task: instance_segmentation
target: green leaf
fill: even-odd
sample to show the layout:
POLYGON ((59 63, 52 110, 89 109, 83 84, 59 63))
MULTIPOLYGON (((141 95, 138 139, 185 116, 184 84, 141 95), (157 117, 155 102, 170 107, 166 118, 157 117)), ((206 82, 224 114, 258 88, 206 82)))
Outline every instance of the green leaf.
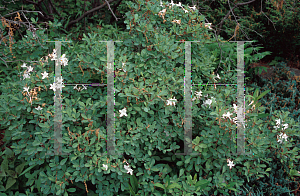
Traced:
MULTIPOLYGON (((79 101, 79 105, 85 108, 85 104, 83 102, 79 101)), ((75 110, 74 112, 74 108, 73 109, 74 113, 75 112, 76 112, 75 110)))
POLYGON ((203 148, 207 148, 207 145, 205 144, 201 144, 203 143, 199 144, 199 147, 203 148))
POLYGON ((181 187, 178 183, 174 183, 170 185, 169 184, 168 189, 178 188, 181 189, 181 187))
MULTIPOLYGON (((167 184, 170 184, 170 179, 169 175, 167 175, 166 180, 167 180, 167 184)), ((165 171, 164 170, 164 172, 165 172, 165 171)))
POLYGON ((72 146, 72 148, 76 148, 79 144, 78 143, 74 143, 72 146))
POLYGON ((159 183, 155 183, 154 186, 156 186, 165 190, 165 186, 163 186, 163 185, 159 183))
POLYGON ((46 121, 44 125, 44 123, 38 123, 39 126, 43 128, 49 128, 50 127, 48 123, 46 121))
POLYGON ((141 111, 141 108, 139 107, 133 107, 135 110, 140 111, 141 111))
POLYGON ((266 70, 264 71, 267 72, 267 67, 262 66, 258 67, 259 71, 259 74, 263 73, 262 72, 262 70, 266 70))
POLYGON ((76 190, 76 188, 70 188, 66 190, 69 192, 75 192, 76 190))
POLYGON ((63 159, 60 163, 60 165, 64 165, 66 162, 68 158, 63 159))
POLYGON ((8 161, 6 155, 2 163, 1 164, 1 170, 3 171, 7 171, 8 169, 8 161))
POLYGON ((271 168, 267 168, 266 171, 267 173, 267 171, 271 171, 271 168))
POLYGON ((35 141, 31 144, 34 146, 38 146, 42 143, 40 141, 34 140, 35 141))
POLYGON ((179 177, 183 175, 184 171, 184 169, 180 169, 179 177))
POLYGON ((16 181, 16 179, 9 177, 6 184, 6 190, 10 188, 12 186, 13 186, 16 181))
POLYGON ((20 174, 24 168, 24 167, 26 164, 26 162, 23 163, 17 166, 15 170, 17 173, 18 174, 20 174))
POLYGON ((49 163, 49 166, 52 167, 56 167, 56 164, 54 163, 49 163))
POLYGON ((138 191, 138 182, 135 176, 134 175, 130 175, 130 182, 134 191, 134 193, 137 193, 138 191))
POLYGON ((90 105, 91 98, 88 98, 86 103, 86 107, 88 105, 90 105))
POLYGON ((148 112, 148 108, 146 106, 144 109, 145 112, 148 112))
POLYGON ((87 116, 83 113, 81 113, 81 116, 85 119, 87 119, 87 116))
POLYGON ((203 189, 206 188, 209 183, 209 181, 207 180, 203 180, 205 179, 198 181, 195 185, 196 187, 200 186, 202 190, 203 189))
POLYGON ((100 57, 100 60, 104 62, 106 62, 107 61, 105 57, 100 57))
POLYGON ((75 160, 77 157, 75 156, 71 158, 71 161, 75 160))
POLYGON ((14 178, 17 178, 17 173, 16 172, 12 170, 8 170, 7 173, 8 175, 14 178))
POLYGON ((260 95, 255 99, 258 100, 271 91, 272 90, 267 90, 265 91, 260 95))
POLYGON ((129 189, 131 194, 134 196, 135 196, 135 193, 130 185, 129 184, 129 189))
POLYGON ((21 173, 18 177, 19 177, 26 173, 31 169, 37 165, 36 163, 35 165, 33 165, 28 168, 21 173))

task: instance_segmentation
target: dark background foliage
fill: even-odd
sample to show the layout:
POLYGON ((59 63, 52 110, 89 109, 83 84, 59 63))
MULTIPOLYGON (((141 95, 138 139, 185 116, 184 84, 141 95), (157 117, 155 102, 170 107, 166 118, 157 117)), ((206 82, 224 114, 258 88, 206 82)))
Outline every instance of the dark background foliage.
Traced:
MULTIPOLYGON (((271 51, 272 55, 267 56, 261 60, 269 62, 274 59, 275 56, 296 62, 299 60, 300 34, 300 15, 299 11, 300 7, 300 1, 280 0, 260 1, 256 0, 248 1, 232 1, 216 0, 196 1, 188 0, 181 3, 187 4, 191 6, 195 4, 200 13, 205 15, 208 21, 212 23, 212 27, 217 30, 217 34, 226 39, 230 39, 234 34, 237 23, 240 22, 240 27, 231 41, 245 41, 258 40, 259 44, 264 47, 261 52, 267 51, 271 51), (249 3, 245 5, 235 6, 239 3, 249 3)), ((30 21, 31 17, 38 18, 38 23, 47 28, 47 22, 52 21, 56 18, 64 25, 56 31, 59 33, 73 33, 74 40, 81 40, 83 33, 88 33, 90 25, 97 24, 101 20, 106 24, 116 25, 123 30, 127 29, 124 23, 124 15, 128 10, 127 6, 123 0, 109 1, 112 12, 108 9, 105 1, 94 0, 90 1, 68 0, 64 1, 52 0, 34 1, 26 0, 19 1, 12 3, 5 3, 5 10, 2 6, 1 17, 12 20, 17 16, 17 12, 21 13, 21 10, 36 11, 40 11, 40 13, 32 12, 23 12, 30 21), (118 22, 112 13, 118 18, 118 22)), ((29 28, 22 25, 14 25, 15 29, 13 36, 16 41, 20 40, 22 36, 26 35, 26 29, 29 28)), ((27 22, 22 13, 21 20, 27 22)), ((8 34, 8 28, 6 27, 4 35, 8 34)), ((176 1, 173 3, 180 3, 176 1)))

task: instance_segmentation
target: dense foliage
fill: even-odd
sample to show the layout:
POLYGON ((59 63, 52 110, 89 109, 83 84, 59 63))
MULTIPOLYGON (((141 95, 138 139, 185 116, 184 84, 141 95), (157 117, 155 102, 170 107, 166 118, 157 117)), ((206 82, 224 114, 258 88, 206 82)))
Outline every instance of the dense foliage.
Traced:
MULTIPOLYGON (((63 90, 63 152, 71 154, 67 156, 51 156, 44 154, 54 147, 53 113, 53 92, 49 87, 53 82, 54 74, 53 61, 46 62, 43 66, 40 62, 30 63, 34 68, 34 72, 29 79, 22 80, 23 62, 37 61, 45 54, 51 53, 55 46, 45 40, 72 40, 75 34, 64 34, 57 17, 50 25, 49 34, 42 30, 37 30, 36 35, 39 39, 34 38, 32 32, 26 31, 26 36, 8 48, 1 45, 7 60, 14 57, 23 61, 10 64, 11 70, 6 72, 5 82, 1 86, 1 127, 7 130, 5 140, 12 150, 7 149, 1 161, 1 190, 11 195, 13 190, 18 190, 21 186, 25 193, 43 192, 43 194, 72 195, 84 194, 88 192, 92 195, 129 195, 129 190, 142 195, 161 195, 167 192, 172 195, 207 194, 232 194, 239 191, 247 181, 267 176, 271 169, 276 171, 279 166, 274 166, 270 152, 277 150, 276 156, 285 167, 283 178, 294 178, 300 169, 297 164, 299 140, 299 136, 296 118, 284 112, 278 112, 283 108, 275 107, 268 111, 266 99, 273 90, 272 86, 254 92, 258 87, 246 88, 246 95, 247 144, 252 144, 251 148, 247 147, 246 151, 253 153, 253 156, 238 156, 229 154, 234 143, 230 138, 235 127, 234 122, 220 118, 226 110, 233 113, 232 105, 236 100, 235 87, 196 86, 192 88, 192 96, 196 98, 196 92, 202 91, 203 96, 193 102, 192 114, 193 118, 193 151, 202 153, 201 156, 188 155, 180 156, 173 154, 183 151, 183 127, 185 89, 183 81, 185 73, 185 43, 175 42, 183 39, 199 41, 191 43, 192 59, 192 79, 195 84, 215 83, 213 72, 219 73, 218 83, 236 83, 236 64, 237 60, 236 43, 226 43, 221 36, 215 37, 214 31, 204 27, 207 19, 198 12, 183 5, 186 12, 176 5, 172 9, 164 2, 162 8, 159 1, 127 1, 126 6, 124 31, 102 23, 90 24, 89 33, 82 35, 82 42, 62 42, 62 53, 66 54, 69 61, 67 66, 62 66, 62 77, 66 83, 106 83, 107 43, 97 42, 101 40, 119 40, 124 42, 114 43, 115 77, 116 146, 121 155, 101 155, 106 149, 106 87, 94 87, 78 92, 68 85, 63 90), (273 130, 277 118, 282 120, 289 126, 284 132, 290 137, 280 145, 277 140, 280 130, 273 130), (29 103, 29 99, 22 93, 26 85, 32 90, 35 86, 44 90, 36 92, 39 99, 29 103), (126 173, 124 158, 133 169, 133 175, 126 173), (177 100, 175 107, 165 104, 171 97, 177 100), (211 96, 215 98, 210 107, 203 105, 211 96), (236 165, 230 170, 227 164, 229 156, 236 165), (119 116, 119 111, 126 107, 128 116, 119 116), (41 75, 46 69, 50 78, 42 80, 41 75), (254 101, 255 109, 251 110, 250 101, 254 101), (158 14, 162 9, 166 9, 165 14, 158 14), (36 110, 36 106, 41 106, 43 110, 36 110), (126 73, 122 64, 126 63, 126 73), (107 171, 103 164, 109 165, 107 171), (179 25, 175 20, 181 19, 179 25)), ((251 47, 251 44, 245 43, 245 65, 263 58, 268 52, 253 54, 260 47, 251 47)), ((294 90, 291 99, 295 100, 298 92, 294 90)), ((287 90, 283 85, 278 91, 287 90)), ((291 104, 290 112, 297 105, 291 104)), ((78 0, 78 6, 83 6, 82 2, 78 0)), ((68 17, 78 13, 72 11, 68 17)), ((287 188, 278 191, 283 194, 287 188)), ((83 25, 77 27, 78 33, 83 25)), ((275 194, 274 190, 267 190, 271 193, 275 194)), ((109 9, 106 16, 111 15, 109 9)), ((68 15, 61 14, 65 19, 68 15)), ((112 18, 106 17, 106 21, 112 18)))

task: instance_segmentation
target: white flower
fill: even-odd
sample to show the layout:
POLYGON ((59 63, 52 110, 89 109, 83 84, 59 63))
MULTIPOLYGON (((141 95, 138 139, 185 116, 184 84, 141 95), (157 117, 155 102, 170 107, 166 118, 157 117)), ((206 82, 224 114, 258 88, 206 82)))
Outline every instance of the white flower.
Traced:
POLYGON ((177 5, 173 3, 173 0, 170 1, 172 2, 168 5, 171 5, 173 7, 175 5, 177 5))
POLYGON ((63 54, 60 60, 62 65, 66 66, 67 64, 68 66, 68 61, 65 57, 65 54, 63 54))
POLYGON ((229 164, 227 164, 230 168, 231 170, 233 166, 234 166, 236 165, 232 163, 234 162, 229 160, 231 159, 227 159, 227 162, 229 162, 229 164))
POLYGON ((160 11, 159 14, 160 16, 161 14, 164 15, 166 11, 166 10, 167 9, 164 9, 160 11))
MULTIPOLYGON (((219 78, 220 80, 219 74, 217 74, 216 78, 219 78)), ((213 79, 216 81, 218 80, 213 79)))
POLYGON ((57 83, 63 83, 63 78, 62 77, 58 77, 57 79, 57 83))
POLYGON ((235 117, 232 119, 235 124, 237 121, 237 117, 235 117))
POLYGON ((182 7, 181 4, 181 3, 180 1, 177 5, 177 6, 182 7))
POLYGON ((23 87, 24 91, 26 91, 28 94, 29 92, 28 93, 29 87, 23 87))
POLYGON ((230 115, 233 115, 229 112, 226 113, 228 114, 223 114, 223 117, 221 118, 225 118, 226 117, 230 119, 231 121, 230 115))
POLYGON ((172 99, 167 100, 167 105, 174 105, 175 107, 176 103, 173 101, 176 101, 175 97, 172 99))
POLYGON ((287 141, 288 136, 285 134, 282 135, 282 132, 280 136, 287 141))
MULTIPOLYGON (((251 101, 251 102, 248 106, 252 105, 254 102, 255 101, 251 101)), ((252 108, 253 110, 255 107, 255 105, 253 105, 252 108)))
POLYGON ((277 125, 280 125, 280 119, 276 119, 278 120, 275 120, 277 125))
POLYGON ((212 23, 205 23, 205 27, 209 27, 207 28, 212 29, 211 26, 212 23))
POLYGON ((185 10, 183 7, 184 12, 187 13, 188 11, 189 10, 185 10))
POLYGON ((203 105, 211 105, 212 101, 213 100, 209 99, 207 101, 206 99, 203 105))
POLYGON ((45 70, 44 73, 41 73, 42 77, 43 75, 42 79, 48 78, 48 74, 45 70))
POLYGON ((233 107, 236 113, 237 113, 237 110, 238 108, 236 104, 233 104, 233 107))
POLYGON ((42 109, 39 105, 38 108, 34 108, 37 110, 42 110, 43 108, 42 109))
POLYGON ((181 19, 179 20, 173 20, 172 23, 175 23, 180 24, 181 23, 181 19))
POLYGON ((284 130, 288 128, 288 124, 283 124, 284 128, 284 130))
POLYGON ((48 55, 51 59, 52 61, 56 59, 57 55, 56 54, 56 49, 53 49, 53 53, 48 55))
POLYGON ((56 87, 56 86, 55 82, 54 84, 50 84, 50 90, 51 88, 54 92, 56 87))
POLYGON ((122 67, 124 72, 126 72, 125 65, 125 63, 122 63, 122 67))
POLYGON ((103 167, 106 168, 105 170, 109 169, 108 168, 108 166, 104 164, 103 163, 103 167))
POLYGON ((131 176, 133 171, 129 166, 124 165, 124 167, 127 171, 128 174, 129 172, 131 176))
POLYGON ((25 73, 23 76, 23 80, 27 78, 30 78, 30 73, 25 73))
POLYGON ((30 65, 27 69, 28 73, 33 71, 33 69, 30 65))
POLYGON ((27 67, 25 63, 22 63, 24 64, 20 67, 27 67))
POLYGON ((127 116, 126 112, 126 108, 124 106, 124 109, 118 111, 121 113, 120 116, 121 117, 125 115, 126 116, 127 116))
POLYGON ((160 1, 160 6, 163 7, 162 1, 160 1))
MULTIPOLYGON (((281 138, 282 139, 285 139, 287 141, 288 136, 285 134, 281 133, 279 136, 281 139, 277 139, 279 140, 278 141, 279 143, 283 143, 282 142, 281 138)), ((278 138, 278 134, 277 137, 278 138)))
MULTIPOLYGON (((278 126, 274 126, 275 130, 276 129, 280 128, 280 119, 275 120, 277 125, 278 126)), ((288 128, 288 124, 282 124, 284 125, 281 125, 285 127, 283 128, 284 130, 288 128)), ((283 120, 282 122, 284 122, 283 120)))
POLYGON ((195 10, 196 10, 196 5, 195 5, 192 7, 189 6, 190 9, 195 10))
POLYGON ((196 95, 199 99, 202 95, 202 93, 201 95, 202 91, 198 92, 196 90, 196 95))
POLYGON ((62 87, 66 87, 61 83, 57 83, 59 84, 56 84, 56 88, 61 90, 62 92, 62 87))

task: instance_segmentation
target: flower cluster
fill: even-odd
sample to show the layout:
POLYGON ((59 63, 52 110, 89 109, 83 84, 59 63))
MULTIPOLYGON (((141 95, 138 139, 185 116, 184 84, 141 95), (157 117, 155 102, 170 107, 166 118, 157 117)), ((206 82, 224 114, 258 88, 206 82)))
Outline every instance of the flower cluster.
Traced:
MULTIPOLYGON (((129 175, 134 175, 132 174, 133 172, 133 171, 130 167, 128 163, 124 160, 123 163, 126 162, 127 163, 127 167, 126 165, 124 165, 124 169, 128 171, 126 172, 131 174, 129 175)), ((106 171, 108 169, 108 165, 103 164, 103 166, 105 169, 106 171)))
MULTIPOLYGON (((184 8, 181 4, 181 2, 177 3, 179 4, 175 4, 174 5, 173 0, 170 1, 172 2, 168 4, 170 9, 175 5, 182 8, 182 10, 186 13, 188 13, 188 10, 184 9, 184 8)), ((164 23, 166 21, 164 17, 166 13, 166 9, 161 10, 158 14, 158 16, 160 16, 164 19, 164 23)), ((213 29, 211 27, 211 25, 213 23, 205 23, 205 28, 213 29)), ((179 20, 173 20, 172 23, 182 24, 181 23, 181 19, 179 20)), ((193 7, 187 6, 192 10, 196 10, 196 6, 195 5, 193 7)), ((161 1, 160 2, 160 6, 163 7, 163 5, 161 1)))
MULTIPOLYGON (((51 84, 50 83, 50 87, 54 92, 56 88, 62 90, 62 87, 66 87, 63 84, 63 79, 61 78, 57 78, 57 83, 51 84)), ((27 69, 24 73, 24 79, 29 78, 30 74, 33 70, 33 69, 30 65, 28 68, 25 63, 20 67, 27 67, 27 69)), ((234 115, 233 114, 229 112, 222 114, 222 118, 228 118, 234 122, 235 124, 237 121, 237 117, 231 119, 230 115, 234 115)), ((215 98, 211 97, 211 99, 206 99, 202 105, 208 105, 211 109, 212 99, 216 99, 215 98)), ((175 102, 177 101, 174 96, 173 100, 171 97, 167 102, 167 105, 170 105, 175 106, 176 104, 175 102)), ((60 60, 61 64, 67 65, 68 60, 65 57, 65 53, 60 60)), ((125 107, 121 110, 119 110, 120 114, 120 117, 125 116, 127 116, 126 112, 126 108, 125 107)), ((51 60, 55 60, 56 56, 56 50, 54 49, 52 54, 47 55, 52 58, 51 59, 51 60)), ((43 73, 41 73, 42 77, 42 79, 48 78, 48 74, 46 71, 43 73)), ((202 91, 199 92, 195 91, 196 92, 196 96, 199 100, 200 99, 202 95, 202 91)), ((282 133, 278 136, 282 138, 284 138, 287 142, 287 135, 282 133)), ((238 108, 237 108, 236 104, 232 104, 236 114, 238 112, 238 108)), ((124 166, 125 169, 128 170, 128 173, 132 173, 132 170, 128 167, 130 166, 124 166)), ((27 91, 27 95, 29 95, 29 87, 24 87, 25 94, 27 91)), ((230 169, 234 166, 233 161, 229 161, 228 167, 230 165, 230 169)), ((278 119, 276 123, 278 125, 273 128, 279 128, 280 123, 280 119, 278 119)), ((288 124, 283 124, 285 130, 288 126, 288 124)), ((38 108, 34 108, 37 110, 42 110, 42 107, 41 109, 39 105, 38 108)), ((251 110, 255 109, 255 105, 253 105, 251 110)), ((220 79, 219 75, 213 78, 217 78, 220 79)), ((252 101, 249 105, 249 106, 255 102, 252 101)), ((282 143, 282 140, 278 139, 279 140, 277 141, 282 143)), ((107 170, 107 166, 103 164, 103 165, 107 170)), ((77 84, 74 88, 74 89, 77 88, 77 84)), ((203 96, 208 98, 208 95, 203 96)), ((196 98, 191 99, 194 101, 196 98)), ((125 63, 123 63, 124 67, 125 63)))
MULTIPOLYGON (((285 134, 281 133, 280 135, 277 135, 277 142, 282 143, 283 139, 285 139, 287 141, 288 136, 284 133, 285 134), (279 138, 281 139, 278 139, 279 138)), ((276 130, 281 127, 279 126, 280 124, 280 119, 277 119, 276 121, 275 119, 277 126, 274 126, 274 127, 276 130)), ((283 124, 284 128, 282 129, 284 130, 288 128, 288 124, 283 124)))
MULTIPOLYGON (((54 92, 57 88, 58 89, 62 90, 62 87, 65 87, 62 78, 57 78, 57 83, 50 84, 50 90, 51 88, 54 92)), ((33 67, 29 66, 27 67, 25 62, 24 64, 23 62, 22 68, 26 68, 28 68, 24 71, 23 78, 24 81, 26 78, 30 78, 30 72, 33 72, 33 67)), ((66 58, 64 53, 60 59, 59 58, 61 65, 67 66, 68 64, 68 59, 66 58)), ((53 49, 53 53, 46 56, 46 62, 49 56, 51 60, 55 60, 57 57, 56 53, 56 49, 53 49)), ((28 91, 29 89, 29 87, 23 87, 24 90, 30 98, 30 101, 29 101, 32 105, 32 103, 31 99, 33 98, 37 99, 36 97, 32 97, 28 91)), ((42 77, 42 79, 48 78, 48 74, 49 75, 45 70, 44 73, 41 73, 42 77)), ((73 88, 76 89, 79 91, 81 91, 84 89, 88 89, 83 85, 82 84, 83 88, 82 90, 79 86, 79 88, 77 88, 77 85, 73 88)), ((43 109, 39 106, 36 108, 34 109, 38 110, 42 110, 43 109)), ((23 72, 19 73, 22 74, 22 73, 23 72)), ((38 75, 37 76, 38 78, 38 75)))
MULTIPOLYGON (((225 112, 222 116, 222 118, 229 118, 232 122, 236 124, 237 122, 237 117, 231 118, 230 116, 234 114, 232 112, 231 114, 228 110, 226 114, 225 112)), ((209 105, 210 108, 212 101, 213 100, 211 99, 216 99, 212 97, 211 98, 204 101, 203 105, 209 105)), ((174 98, 169 100, 168 101, 167 105, 173 105, 170 103, 173 103, 175 107, 175 103, 176 99, 174 98)), ((251 111, 253 111, 255 108, 254 101, 251 101, 249 105, 247 106, 252 106, 250 110, 251 111)), ((229 165, 230 169, 234 166, 233 161, 230 161, 230 159, 227 159, 227 162, 229 162, 228 167, 229 165)), ((289 137, 285 134, 281 133, 278 137, 283 138, 287 141, 287 137, 289 137)), ((198 92, 196 90, 196 97, 200 99, 202 95, 202 91, 198 92)), ((238 108, 236 104, 233 104, 233 108, 236 114, 238 112, 238 108)), ((280 123, 280 119, 279 118, 276 122, 277 126, 274 126, 274 128, 281 128, 279 127, 280 123)), ((288 128, 288 124, 283 124, 284 128, 284 130, 288 128)), ((282 140, 278 139, 278 142, 282 143, 282 140)), ((219 75, 218 75, 215 77, 220 79, 219 75)), ((191 99, 194 101, 196 98, 191 99)), ((206 97, 208 97, 208 95, 203 96, 206 97)), ((249 113, 249 110, 246 112, 249 113)), ((216 81, 215 78, 214 80, 216 81)), ((244 126, 245 128, 245 125, 244 126)))
MULTIPOLYGON (((50 84, 50 90, 51 88, 54 92, 57 88, 58 89, 62 90, 62 87, 65 87, 62 78, 57 78, 57 83, 50 84)), ((23 79, 30 78, 30 72, 34 71, 33 70, 33 68, 31 66, 27 67, 25 63, 20 67, 27 68, 24 72, 23 79)), ((65 58, 65 54, 64 53, 60 59, 60 63, 65 66, 68 65, 68 59, 65 58)), ((48 59, 48 56, 52 59, 50 60, 55 60, 57 57, 56 53, 56 49, 53 49, 53 53, 48 55, 46 58, 48 59)), ((126 112, 126 108, 119 110, 120 114, 121 112, 120 117, 125 116, 127 116, 126 112)), ((29 91, 29 87, 23 87, 24 91, 27 92, 28 96, 30 96, 30 102, 32 103, 31 100, 32 97, 29 94, 28 89, 29 91)), ((49 75, 45 70, 44 73, 41 73, 42 77, 42 79, 48 78, 48 74, 49 75)), ((88 89, 83 85, 82 84, 83 88, 82 90, 79 86, 79 88, 77 88, 77 85, 73 88, 76 89, 79 91, 81 91, 84 89, 88 89)), ((125 63, 122 64, 123 70, 125 72, 126 72, 125 67, 125 63)), ((42 110, 43 109, 39 106, 36 108, 34 109, 38 110, 42 110)))

